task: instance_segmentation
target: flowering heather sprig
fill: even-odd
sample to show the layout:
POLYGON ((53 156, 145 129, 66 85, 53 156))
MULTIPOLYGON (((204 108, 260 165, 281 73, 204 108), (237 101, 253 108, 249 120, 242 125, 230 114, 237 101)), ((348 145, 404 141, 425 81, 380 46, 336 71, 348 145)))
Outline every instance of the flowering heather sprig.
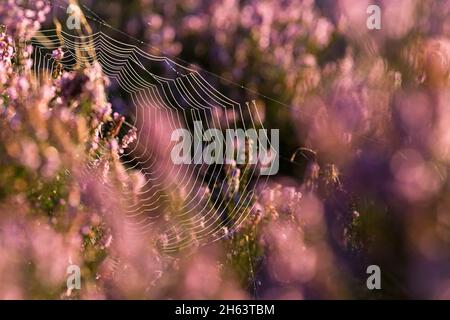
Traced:
POLYGON ((129 145, 135 141, 136 141, 137 137, 137 132, 136 128, 131 128, 127 133, 122 139, 121 144, 121 149, 122 151, 127 148, 128 148, 129 145))
POLYGON ((10 62, 13 56, 14 52, 14 45, 12 37, 7 35, 5 31, 0 31, 0 59, 2 62, 6 61, 10 62))
MULTIPOLYGON (((102 175, 89 165, 92 155, 88 146, 108 145, 110 138, 101 135, 102 128, 110 118, 111 106, 107 100, 105 91, 108 81, 97 63, 82 70, 64 72, 53 81, 36 79, 31 72, 31 47, 21 41, 35 31, 27 24, 9 23, 0 33, 0 121, 2 125, 0 136, 2 154, 0 161, 0 198, 5 205, 0 207, 0 243, 11 242, 10 231, 20 225, 33 234, 33 243, 17 241, 6 250, 3 246, 1 251, 7 253, 12 250, 21 254, 13 261, 1 254, 0 273, 10 269, 13 277, 22 277, 25 264, 31 261, 37 268, 37 273, 25 275, 30 282, 51 287, 57 295, 52 297, 59 298, 58 292, 65 280, 67 264, 74 262, 82 266, 84 262, 98 264, 97 257, 107 250, 112 241, 110 234, 104 232, 104 240, 100 225, 104 224, 103 217, 96 216, 93 212, 104 212, 96 194, 104 192, 99 182, 108 182, 111 174, 109 163, 110 159, 118 158, 117 149, 103 149, 98 153, 106 171, 104 180, 95 181, 86 177, 86 172, 89 168, 91 176, 102 175), (89 247, 81 248, 81 236, 91 243, 89 247), (20 203, 20 210, 11 211, 15 202, 20 203), (95 232, 85 232, 86 226, 95 232)), ((0 284, 0 297, 44 297, 41 292, 35 293, 16 290, 13 283, 0 284)), ((0 17, 11 16, 22 10, 13 1, 0 4, 0 17), (6 12, 7 6, 11 6, 10 13, 6 12)), ((47 10, 38 3, 34 4, 42 10, 38 12, 22 12, 36 22, 33 26, 37 29, 41 20, 35 15, 41 15, 47 10)), ((63 59, 63 50, 56 50, 52 56, 57 60, 63 59)), ((88 280, 91 270, 87 266, 84 272, 88 280)), ((131 132, 127 140, 130 144, 134 136, 131 132)), ((118 162, 114 164, 115 171, 122 164, 118 162)))
MULTIPOLYGON (((139 137, 133 128, 121 137, 125 116, 112 113, 106 92, 108 81, 97 62, 71 72, 62 70, 63 49, 56 49, 51 55, 61 67, 52 80, 31 77, 31 47, 24 44, 42 24, 49 9, 44 1, 3 0, 0 5, 0 57, 0 274, 9 274, 0 284, 0 298, 65 298, 65 266, 75 263, 83 269, 82 291, 69 291, 70 298, 247 298, 373 298, 372 293, 364 290, 366 262, 378 262, 386 279, 397 280, 383 283, 382 295, 395 298, 418 297, 448 298, 449 243, 450 109, 448 88, 450 84, 449 5, 446 1, 379 1, 383 8, 383 28, 377 32, 354 28, 365 19, 365 1, 261 0, 193 0, 180 2, 140 0, 139 10, 119 28, 142 37, 168 55, 181 55, 182 59, 203 63, 205 68, 272 98, 257 102, 266 113, 263 124, 284 129, 286 153, 301 146, 311 151, 294 158, 296 168, 283 167, 289 177, 273 176, 273 184, 263 184, 244 206, 235 206, 245 195, 248 179, 247 166, 229 164, 219 173, 225 184, 191 188, 211 215, 201 217, 189 228, 206 230, 218 204, 228 202, 221 220, 241 218, 238 228, 220 227, 216 235, 225 237, 213 245, 199 246, 201 239, 195 239, 189 254, 175 254, 167 259, 153 243, 170 246, 172 239, 192 235, 181 227, 166 228, 172 212, 183 219, 184 212, 175 211, 184 205, 190 188, 172 188, 155 195, 148 167, 158 168, 158 174, 173 179, 172 169, 157 156, 167 147, 161 138, 169 132, 168 119, 160 122, 139 137), (126 162, 141 171, 126 170, 120 158, 125 149, 135 143, 137 149, 144 138, 152 144, 145 156, 126 162), (138 232, 125 220, 124 215, 137 220, 138 232), (158 210, 148 213, 149 204, 158 204, 158 210), (415 292, 404 293, 404 288, 415 288, 415 292), (161 200, 170 193, 168 204, 161 200), (290 106, 286 109, 276 99, 290 106)), ((248 115, 217 109, 223 130, 232 122, 246 122, 248 115)), ((240 86, 219 85, 221 93, 239 102, 249 98, 240 86)), ((136 114, 137 119, 154 119, 153 114, 143 117, 136 114)))
POLYGON ((6 0, 0 4, 0 21, 7 26, 9 33, 18 41, 24 41, 29 39, 39 29, 41 25, 46 19, 47 14, 50 12, 50 6, 45 1, 39 0, 35 1, 13 0, 6 0))
POLYGON ((109 80, 103 75, 100 63, 96 62, 93 65, 81 70, 74 72, 65 72, 57 82, 61 98, 62 105, 68 105, 72 108, 77 109, 90 117, 90 128, 95 129, 102 123, 110 119, 112 112, 112 106, 107 100, 105 89, 109 84, 109 80), (89 107, 86 110, 86 103, 89 107), (85 109, 78 109, 82 107, 85 109))
MULTIPOLYGON (((3 87, 7 82, 13 71, 12 66, 12 59, 15 51, 14 46, 13 40, 11 36, 7 35, 5 31, 1 31, 0 34, 0 90, 4 91, 2 87, 3 87)), ((3 103, 3 99, 1 99, 0 103, 3 103)))
POLYGON ((55 60, 59 61, 63 59, 64 57, 64 50, 63 52, 62 48, 58 48, 52 51, 52 58, 55 60))

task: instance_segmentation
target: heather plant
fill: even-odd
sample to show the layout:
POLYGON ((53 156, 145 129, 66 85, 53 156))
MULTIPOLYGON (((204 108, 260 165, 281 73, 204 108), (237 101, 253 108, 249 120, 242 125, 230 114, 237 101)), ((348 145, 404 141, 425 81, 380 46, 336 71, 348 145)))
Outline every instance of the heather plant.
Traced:
MULTIPOLYGON (((367 29, 367 1, 288 0, 202 1, 81 1, 74 13, 81 23, 79 48, 90 47, 92 32, 105 29, 122 42, 136 41, 149 53, 195 64, 213 86, 225 95, 241 101, 255 100, 260 126, 280 129, 280 172, 267 183, 260 182, 253 194, 246 187, 252 180, 247 164, 228 163, 222 171, 224 186, 219 192, 208 184, 198 185, 197 201, 214 211, 216 200, 227 203, 222 220, 233 220, 235 209, 239 211, 236 228, 220 228, 220 239, 205 245, 192 230, 181 225, 166 230, 186 201, 186 190, 179 189, 164 156, 172 128, 167 114, 133 114, 132 102, 105 73, 95 50, 78 50, 73 69, 64 68, 64 42, 50 53, 56 64, 53 72, 37 72, 31 40, 44 24, 54 24, 61 40, 67 11, 53 13, 47 1, 6 0, 0 6, 0 275, 0 298, 100 299, 209 298, 265 298, 292 299, 325 298, 449 298, 449 196, 449 110, 450 41, 448 37, 450 6, 446 1, 379 1, 382 29, 367 29), (162 192, 151 195, 152 181, 122 156, 128 151, 145 155, 142 167, 155 162, 164 177, 162 192), (134 228, 141 222, 129 215, 129 208, 140 210, 155 200, 162 217, 141 233, 134 228), (368 290, 366 269, 370 264, 381 267, 383 290, 368 290), (67 270, 69 265, 79 265, 81 272, 81 290, 66 288, 67 270), (139 129, 129 124, 133 117, 139 118, 139 129), (172 238, 181 239, 176 247, 169 245, 172 238), (238 206, 244 198, 247 206, 238 206)), ((252 114, 237 114, 216 108, 220 126, 231 118, 248 125, 252 114)), ((170 75, 171 68, 158 68, 163 75, 170 75)), ((205 230, 205 220, 194 227, 205 230)))

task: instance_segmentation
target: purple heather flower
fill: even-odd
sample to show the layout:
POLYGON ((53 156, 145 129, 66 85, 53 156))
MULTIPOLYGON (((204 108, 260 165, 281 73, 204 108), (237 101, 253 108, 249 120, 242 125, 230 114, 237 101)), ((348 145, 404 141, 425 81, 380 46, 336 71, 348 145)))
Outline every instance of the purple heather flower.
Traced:
POLYGON ((64 55, 64 50, 63 52, 62 48, 58 48, 54 50, 53 50, 52 54, 52 58, 59 61, 63 59, 64 55))

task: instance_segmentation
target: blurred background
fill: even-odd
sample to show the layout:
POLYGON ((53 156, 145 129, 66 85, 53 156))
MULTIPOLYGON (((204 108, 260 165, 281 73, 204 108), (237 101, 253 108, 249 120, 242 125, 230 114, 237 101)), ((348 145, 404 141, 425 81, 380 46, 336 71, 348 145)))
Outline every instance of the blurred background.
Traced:
MULTIPOLYGON (((33 67, 33 50, 22 44, 42 28, 65 27, 68 3, 61 1, 10 1, 0 4, 0 19, 3 29, 0 39, 0 78, 2 122, 0 168, 0 298, 165 299, 169 298, 288 299, 450 299, 450 129, 450 1, 282 0, 196 0, 76 1, 85 35, 100 31, 121 42, 134 45, 151 54, 166 57, 195 70, 223 95, 238 102, 255 101, 265 128, 280 128, 280 171, 252 195, 252 209, 242 226, 221 240, 205 246, 194 246, 166 255, 157 244, 165 240, 159 225, 144 235, 128 230, 122 208, 129 206, 123 196, 142 188, 144 177, 117 156, 130 133, 118 118, 134 124, 136 116, 129 96, 92 65, 67 70, 63 69, 49 83, 25 73, 33 67), (82 289, 66 290, 66 267, 74 263, 82 267, 82 289), (382 290, 367 290, 367 266, 380 266, 382 290), (381 10, 381 29, 367 29, 368 6, 375 3, 381 10), (84 174, 85 163, 91 163, 95 174, 84 174), (71 136, 65 139, 65 128, 70 128, 71 136)), ((146 144, 155 150, 148 156, 161 164, 163 133, 154 133, 149 119, 146 144)), ((164 206, 169 216, 183 196, 177 191, 164 206)), ((171 69, 156 65, 157 74, 170 76, 171 69)), ((243 178, 237 181, 236 192, 243 192, 243 178)), ((243 116, 242 124, 251 121, 243 116)))

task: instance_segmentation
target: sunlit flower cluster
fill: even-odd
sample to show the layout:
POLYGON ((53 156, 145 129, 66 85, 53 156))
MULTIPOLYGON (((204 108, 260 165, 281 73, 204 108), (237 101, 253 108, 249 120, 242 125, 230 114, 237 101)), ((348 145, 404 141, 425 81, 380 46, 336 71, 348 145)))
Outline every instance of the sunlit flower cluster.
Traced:
MULTIPOLYGON (((381 1, 383 29, 370 31, 365 26, 369 1, 257 0, 192 0, 186 1, 142 0, 127 11, 130 16, 115 27, 146 41, 142 48, 155 55, 174 55, 209 70, 205 77, 225 95, 242 102, 255 99, 261 125, 281 130, 281 169, 279 175, 257 185, 256 192, 247 198, 248 164, 227 163, 219 173, 225 182, 218 193, 209 185, 197 185, 196 199, 213 212, 216 200, 227 199, 223 219, 245 198, 247 204, 239 209, 237 228, 221 227, 213 244, 201 246, 194 232, 177 226, 168 230, 165 226, 186 199, 187 190, 172 188, 176 181, 169 173, 172 164, 162 162, 171 130, 167 117, 141 125, 139 133, 116 108, 114 97, 122 95, 106 76, 95 56, 81 57, 71 71, 61 65, 67 53, 63 47, 50 51, 57 72, 35 77, 30 39, 50 17, 47 1, 4 0, 0 5, 0 258, 0 274, 9 274, 0 284, 0 298, 84 298, 88 299, 157 298, 219 299, 272 298, 449 298, 450 198, 450 92, 450 7, 446 1, 381 1), (120 160, 129 148, 143 152, 138 164, 144 168, 157 163, 165 194, 151 194, 153 180, 136 170, 136 164, 120 160), (161 218, 152 227, 136 230, 132 220, 140 214, 137 204, 156 201, 161 218), (365 290, 366 266, 379 264, 386 278, 396 280, 383 284, 382 294, 365 290), (79 266, 83 275, 82 290, 66 290, 66 267, 73 264, 79 266), (170 238, 191 238, 193 245, 166 253, 170 238), (152 147, 142 150, 141 138, 152 147)), ((251 115, 218 108, 213 112, 224 129, 229 121, 248 122, 251 115)), ((91 1, 90 6, 108 19, 129 4, 126 0, 108 4, 91 1)), ((128 112, 133 110, 133 101, 120 97, 128 112)), ((137 114, 137 119, 151 119, 152 114, 137 114)), ((205 229, 204 220, 196 228, 205 229)))

